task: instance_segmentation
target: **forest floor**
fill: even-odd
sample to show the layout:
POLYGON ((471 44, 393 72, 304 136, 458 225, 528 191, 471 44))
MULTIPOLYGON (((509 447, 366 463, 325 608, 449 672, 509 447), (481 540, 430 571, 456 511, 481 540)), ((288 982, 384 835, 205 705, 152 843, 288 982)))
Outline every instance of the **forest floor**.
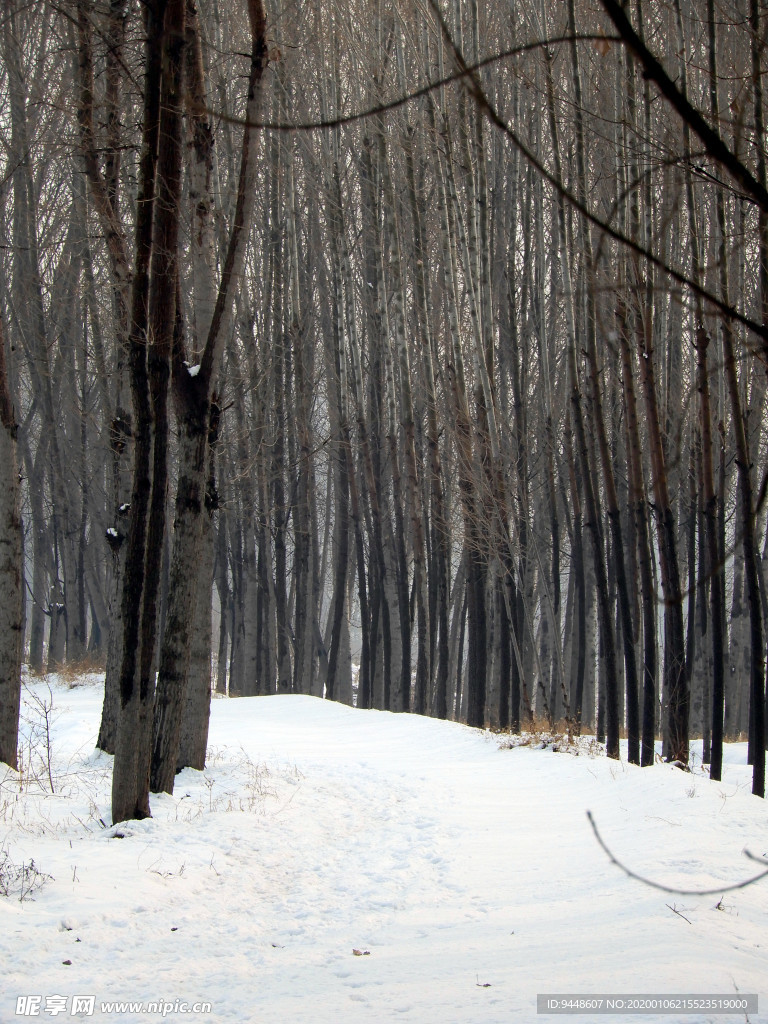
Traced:
POLYGON ((729 893, 726 888, 761 871, 743 852, 768 858, 768 805, 751 795, 745 744, 727 746, 723 782, 710 782, 698 759, 691 773, 660 763, 645 770, 607 759, 594 742, 556 751, 537 742, 506 749, 503 737, 428 718, 358 710, 302 695, 218 700, 213 702, 208 767, 178 775, 174 795, 152 796, 152 819, 112 826, 110 816, 110 757, 94 751, 104 684, 96 675, 69 681, 54 676, 25 682, 22 774, 0 769, 0 1017, 2 1024, 28 1016, 142 1022, 157 1020, 275 1024, 349 1024, 400 1021, 420 1024, 475 1024, 559 1020, 561 1016, 537 1014, 537 995, 740 997, 758 992, 762 1011, 727 1017, 712 1011, 580 1015, 577 1020, 676 1022, 768 1019, 768 879, 729 893), (676 895, 651 888, 621 872, 595 840, 587 810, 616 858, 639 874, 676 889, 717 890, 711 896, 676 895))

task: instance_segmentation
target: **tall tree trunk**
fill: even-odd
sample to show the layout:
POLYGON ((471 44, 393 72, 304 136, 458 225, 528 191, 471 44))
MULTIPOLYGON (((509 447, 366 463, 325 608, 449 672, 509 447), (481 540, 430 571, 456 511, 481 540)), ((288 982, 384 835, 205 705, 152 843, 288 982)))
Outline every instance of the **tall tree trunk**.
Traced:
POLYGON ((16 770, 21 683, 21 666, 23 641, 22 540, 22 524, 19 505, 19 484, 16 436, 17 430, 6 365, 6 345, 2 311, 0 311, 0 464, 2 475, 0 482, 0 592, 3 596, 0 606, 0 760, 16 770))
MULTIPOLYGON (((155 0, 145 8, 147 39, 139 196, 136 225, 135 262, 132 291, 129 366, 135 428, 134 472, 122 602, 124 636, 120 677, 120 708, 112 786, 113 821, 149 816, 149 751, 154 693, 149 678, 154 651, 154 622, 149 623, 149 608, 144 615, 145 563, 147 555, 158 564, 161 550, 147 552, 147 532, 152 486, 152 414, 147 363, 147 335, 150 319, 150 266, 153 250, 153 224, 160 131, 162 70, 166 52, 166 0, 155 0)), ((176 287, 175 276, 171 283, 174 308, 176 287)), ((165 214, 171 217, 179 211, 167 210, 165 214)), ((172 9, 178 19, 178 4, 172 9)), ((166 117, 176 115, 167 108, 166 117)))
POLYGON ((724 673, 723 610, 721 577, 723 573, 717 537, 717 499, 714 482, 713 463, 712 423, 710 406, 708 361, 707 354, 709 339, 702 326, 697 332, 697 379, 700 401, 702 480, 704 515, 704 536, 707 554, 706 566, 710 582, 711 613, 708 624, 711 635, 712 665, 710 777, 715 780, 721 780, 723 747, 724 673))
POLYGON ((207 446, 207 466, 208 470, 204 502, 205 508, 201 518, 200 561, 196 582, 196 591, 191 604, 194 609, 194 620, 189 644, 190 648, 188 677, 177 759, 177 771, 188 766, 201 771, 205 766, 210 715, 211 693, 212 627, 211 603, 216 555, 216 535, 213 518, 219 504, 215 476, 215 460, 218 437, 220 409, 214 395, 211 407, 207 446))

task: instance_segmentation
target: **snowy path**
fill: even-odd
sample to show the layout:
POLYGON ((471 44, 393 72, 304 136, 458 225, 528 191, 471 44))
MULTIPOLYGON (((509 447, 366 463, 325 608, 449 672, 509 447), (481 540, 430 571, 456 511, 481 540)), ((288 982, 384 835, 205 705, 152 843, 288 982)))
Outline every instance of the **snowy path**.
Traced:
MULTIPOLYGON (((16 865, 33 857, 40 870, 54 876, 31 900, 0 899, 0 1022, 12 1021, 19 995, 41 995, 40 1017, 50 996, 96 995, 94 1019, 144 1022, 161 1016, 147 1009, 101 1014, 101 1001, 210 1001, 211 1013, 168 1013, 175 1020, 318 1024, 395 1021, 460 1024, 561 1019, 536 1015, 537 992, 758 993, 768 1009, 768 881, 724 897, 672 897, 637 884, 610 865, 594 840, 584 811, 591 809, 617 856, 660 881, 685 887, 717 887, 757 873, 741 851, 768 852, 766 804, 751 797, 742 747, 730 748, 726 777, 720 784, 661 765, 642 771, 596 757, 530 749, 500 750, 496 739, 452 723, 352 709, 302 696, 215 701, 208 769, 179 775, 174 797, 154 797, 152 820, 102 828, 109 819, 109 759, 92 753, 102 696, 96 686, 54 689, 54 795, 19 791, 18 777, 8 774, 0 791, 0 844, 16 865)), ((668 1014, 599 1020, 698 1021, 745 1018, 668 1014)))

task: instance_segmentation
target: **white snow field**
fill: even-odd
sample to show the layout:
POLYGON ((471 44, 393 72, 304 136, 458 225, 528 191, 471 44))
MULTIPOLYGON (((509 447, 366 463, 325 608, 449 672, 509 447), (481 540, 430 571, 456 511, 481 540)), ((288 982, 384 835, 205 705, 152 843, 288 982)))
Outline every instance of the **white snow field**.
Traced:
POLYGON ((453 723, 351 708, 300 695, 213 701, 208 768, 179 774, 174 795, 152 797, 152 819, 112 826, 110 816, 110 757, 94 752, 104 681, 89 676, 72 687, 53 676, 24 686, 23 774, 0 768, 0 877, 8 895, 0 896, 0 1022, 37 1019, 311 1024, 403 1021, 424 1024, 500 1024, 568 1019, 536 1011, 538 994, 760 997, 760 1011, 727 1016, 710 1010, 572 1015, 575 1021, 766 1021, 768 1008, 768 879, 723 895, 725 888, 762 871, 743 851, 768 857, 768 806, 751 794, 743 744, 728 747, 723 782, 713 783, 699 767, 689 774, 662 763, 643 771, 583 746, 579 754, 525 746, 501 750, 504 739, 453 723), (658 891, 628 877, 609 860, 590 829, 588 809, 615 856, 634 871, 680 889, 715 889, 715 895, 680 896, 658 891), (45 709, 51 702, 49 744, 45 736, 45 709))

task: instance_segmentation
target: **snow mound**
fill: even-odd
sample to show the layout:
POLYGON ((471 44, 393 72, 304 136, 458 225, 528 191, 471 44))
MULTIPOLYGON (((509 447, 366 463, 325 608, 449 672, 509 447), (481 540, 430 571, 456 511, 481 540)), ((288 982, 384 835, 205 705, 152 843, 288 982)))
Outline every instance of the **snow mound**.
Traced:
MULTIPOLYGON (((112 824, 109 811, 111 758, 94 750, 103 693, 95 677, 74 688, 55 677, 26 683, 21 773, 0 770, 0 843, 6 874, 34 863, 40 882, 25 893, 16 883, 0 901, 4 926, 0 933, 0 1021, 37 1004, 43 1018, 65 999, 63 1018, 149 1022, 165 1013, 176 1020, 327 1024, 391 1021, 456 1024, 535 1021, 538 993, 759 993, 765 1006, 768 882, 716 897, 672 897, 631 880, 610 862, 595 840, 585 811, 590 810, 614 856, 639 873, 680 889, 726 887, 756 872, 741 851, 768 851, 766 804, 752 797, 743 746, 729 747, 723 782, 713 784, 698 767, 689 774, 660 763, 646 770, 604 758, 594 745, 555 755, 552 742, 511 746, 500 736, 417 716, 357 710, 307 696, 279 696, 213 701, 208 767, 178 774, 174 795, 153 796, 151 820, 112 824), (93 1011, 74 999, 93 996, 93 1011)), ((715 1016, 668 1014, 643 1020, 697 1024, 715 1016)))

